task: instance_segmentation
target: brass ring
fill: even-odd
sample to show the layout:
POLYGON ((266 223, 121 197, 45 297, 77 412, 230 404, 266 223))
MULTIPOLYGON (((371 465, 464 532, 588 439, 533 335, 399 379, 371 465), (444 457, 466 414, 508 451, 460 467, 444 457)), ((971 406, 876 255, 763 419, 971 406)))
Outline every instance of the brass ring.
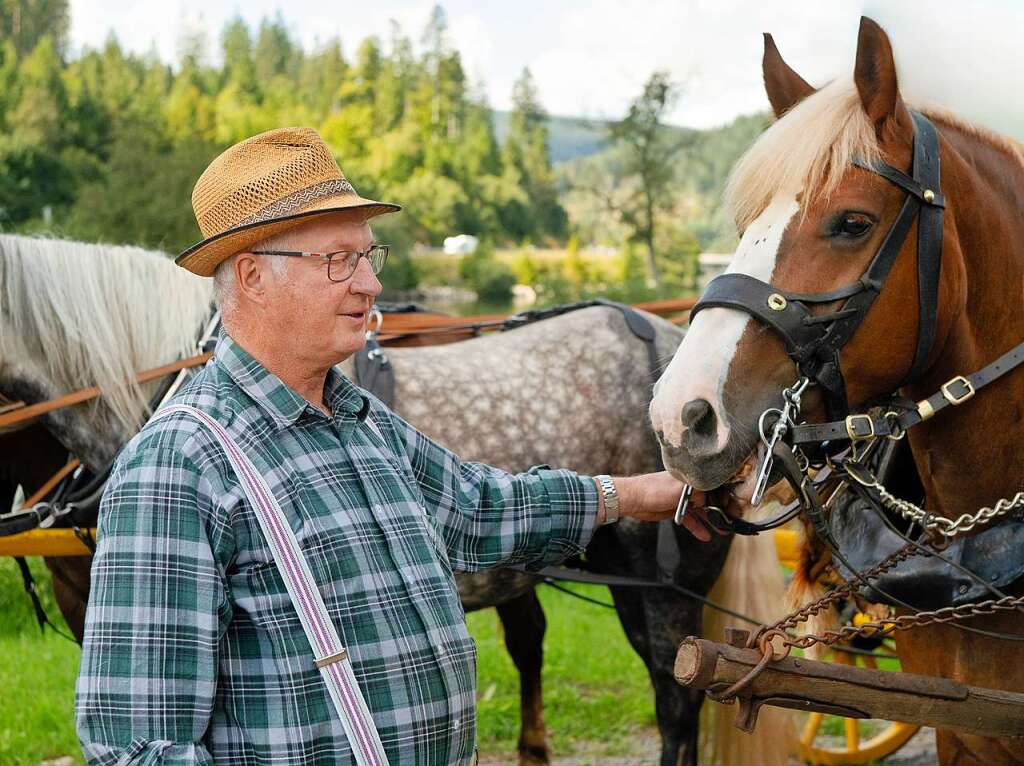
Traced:
POLYGON ((767 303, 768 307, 774 310, 779 311, 784 310, 787 306, 787 301, 785 297, 779 293, 773 293, 768 296, 767 303))

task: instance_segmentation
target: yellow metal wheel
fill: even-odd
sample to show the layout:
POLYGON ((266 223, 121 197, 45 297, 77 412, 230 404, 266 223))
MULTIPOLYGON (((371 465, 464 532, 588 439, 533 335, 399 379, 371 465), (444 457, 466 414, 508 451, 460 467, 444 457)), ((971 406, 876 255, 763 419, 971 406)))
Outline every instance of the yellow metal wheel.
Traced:
MULTIPOLYGON (((900 749, 921 728, 916 725, 896 722, 868 721, 812 713, 807 716, 799 741, 800 758, 806 763, 823 766, 860 765, 883 759, 900 749)), ((826 660, 849 665, 859 664, 870 669, 878 667, 875 658, 837 650, 826 660)))

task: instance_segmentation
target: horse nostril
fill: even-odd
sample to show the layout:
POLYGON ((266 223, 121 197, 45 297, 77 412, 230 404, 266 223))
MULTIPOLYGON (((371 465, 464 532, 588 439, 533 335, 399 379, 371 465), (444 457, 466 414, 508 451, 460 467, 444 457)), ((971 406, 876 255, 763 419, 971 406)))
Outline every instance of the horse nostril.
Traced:
POLYGON ((714 410, 708 401, 700 398, 689 402, 682 407, 681 418, 684 427, 699 436, 706 437, 715 436, 717 424, 714 410))

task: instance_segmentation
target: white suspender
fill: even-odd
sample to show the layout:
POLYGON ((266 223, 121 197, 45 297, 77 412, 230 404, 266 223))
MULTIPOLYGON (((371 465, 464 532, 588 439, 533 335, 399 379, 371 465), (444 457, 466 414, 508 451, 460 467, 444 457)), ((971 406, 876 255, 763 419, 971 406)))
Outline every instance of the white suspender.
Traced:
POLYGON ((315 665, 320 671, 332 698, 359 766, 387 766, 388 761, 372 718, 354 675, 347 652, 344 648, 292 530, 280 506, 263 477, 222 426, 207 414, 190 406, 174 405, 161 409, 152 420, 174 413, 190 414, 208 427, 225 452, 255 513, 300 620, 312 650, 315 665))

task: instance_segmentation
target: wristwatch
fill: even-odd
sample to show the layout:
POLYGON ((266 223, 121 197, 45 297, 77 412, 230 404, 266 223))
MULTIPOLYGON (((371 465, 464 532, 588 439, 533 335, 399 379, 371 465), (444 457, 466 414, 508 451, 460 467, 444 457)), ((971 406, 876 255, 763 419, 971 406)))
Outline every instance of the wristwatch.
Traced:
POLYGON ((604 524, 610 524, 618 521, 620 514, 619 496, 612 477, 608 475, 600 475, 593 477, 599 486, 604 502, 605 517, 604 524))

